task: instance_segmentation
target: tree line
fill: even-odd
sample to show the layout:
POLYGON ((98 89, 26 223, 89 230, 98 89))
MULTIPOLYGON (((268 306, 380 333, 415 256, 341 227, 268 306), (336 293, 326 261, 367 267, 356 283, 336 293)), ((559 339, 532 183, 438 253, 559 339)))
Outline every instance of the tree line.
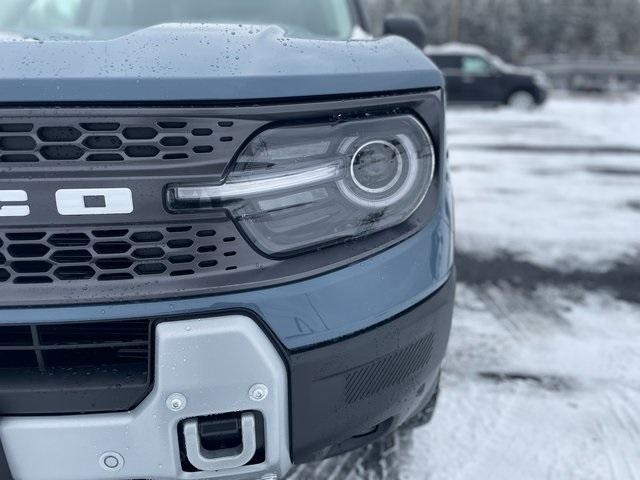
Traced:
POLYGON ((640 55, 640 0, 368 0, 373 16, 380 20, 389 12, 412 12, 421 17, 427 26, 429 43, 438 44, 450 41, 478 44, 513 62, 518 62, 528 55, 568 55, 578 57, 613 57, 621 55, 640 55))

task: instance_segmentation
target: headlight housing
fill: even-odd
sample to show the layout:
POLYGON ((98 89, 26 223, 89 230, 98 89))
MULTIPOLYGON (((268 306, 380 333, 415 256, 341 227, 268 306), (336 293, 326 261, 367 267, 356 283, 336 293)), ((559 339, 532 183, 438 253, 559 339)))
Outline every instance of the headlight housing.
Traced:
POLYGON ((375 117, 325 124, 297 124, 265 130, 250 141, 233 164, 223 183, 219 185, 173 185, 168 190, 168 206, 174 212, 198 210, 225 207, 249 240, 266 255, 276 257, 291 255, 339 241, 368 235, 397 225, 408 219, 422 203, 432 183, 435 170, 434 145, 428 132, 414 116, 406 115, 375 117))

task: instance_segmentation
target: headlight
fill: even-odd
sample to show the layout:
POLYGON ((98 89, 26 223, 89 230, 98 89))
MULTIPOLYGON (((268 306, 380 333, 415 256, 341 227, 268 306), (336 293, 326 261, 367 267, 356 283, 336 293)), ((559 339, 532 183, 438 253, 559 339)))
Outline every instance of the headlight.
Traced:
POLYGON ((366 235, 400 224, 409 218, 425 198, 433 179, 435 168, 434 148, 429 133, 411 114, 391 117, 378 117, 328 124, 301 124, 276 128, 260 133, 245 147, 232 166, 224 182, 219 185, 175 185, 168 189, 168 206, 173 212, 194 211, 210 208, 226 208, 248 238, 264 253, 270 256, 284 256, 338 241, 366 235))

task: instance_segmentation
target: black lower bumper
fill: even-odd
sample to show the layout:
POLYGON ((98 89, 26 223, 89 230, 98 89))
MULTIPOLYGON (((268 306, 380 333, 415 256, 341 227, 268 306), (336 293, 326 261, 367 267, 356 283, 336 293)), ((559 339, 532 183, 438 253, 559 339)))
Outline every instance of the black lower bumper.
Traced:
POLYGON ((379 326, 340 341, 316 348, 289 354, 288 363, 290 372, 291 404, 291 438, 293 463, 299 464, 317 460, 357 448, 370 442, 399 426, 429 400, 434 392, 450 334, 455 290, 455 275, 439 291, 421 303, 379 326))

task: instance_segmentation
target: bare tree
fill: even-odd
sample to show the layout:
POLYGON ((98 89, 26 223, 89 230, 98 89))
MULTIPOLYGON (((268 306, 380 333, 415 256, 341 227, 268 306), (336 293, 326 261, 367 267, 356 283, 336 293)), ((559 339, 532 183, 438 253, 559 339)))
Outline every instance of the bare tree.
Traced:
POLYGON ((409 11, 421 16, 428 28, 429 43, 442 43, 453 40, 482 45, 510 60, 517 61, 530 54, 557 54, 614 56, 622 54, 640 54, 640 0, 367 0, 381 18, 389 11, 409 11))

